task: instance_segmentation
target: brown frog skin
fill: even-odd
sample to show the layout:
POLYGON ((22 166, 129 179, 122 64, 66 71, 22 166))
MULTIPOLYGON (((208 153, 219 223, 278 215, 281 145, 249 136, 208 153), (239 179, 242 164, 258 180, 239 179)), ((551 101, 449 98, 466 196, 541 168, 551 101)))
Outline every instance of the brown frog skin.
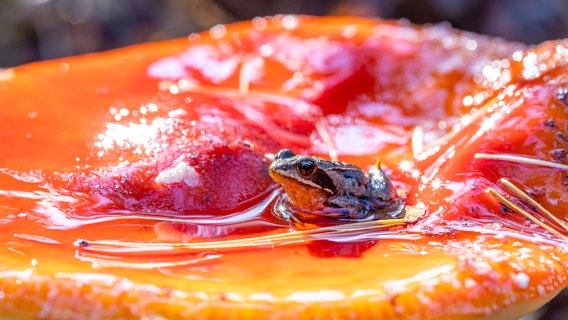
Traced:
POLYGON ((317 157, 294 154, 291 150, 284 149, 276 154, 275 159, 269 169, 270 176, 278 183, 282 185, 292 206, 303 213, 309 213, 313 216, 321 216, 352 220, 389 219, 398 218, 402 207, 401 202, 397 200, 394 188, 383 171, 374 166, 368 173, 356 166, 340 162, 328 161, 317 157))

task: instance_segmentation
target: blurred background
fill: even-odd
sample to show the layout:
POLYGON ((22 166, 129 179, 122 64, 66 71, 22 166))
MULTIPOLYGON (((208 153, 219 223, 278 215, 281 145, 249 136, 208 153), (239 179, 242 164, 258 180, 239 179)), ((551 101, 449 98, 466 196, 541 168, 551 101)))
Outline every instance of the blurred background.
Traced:
MULTIPOLYGON (((453 27, 531 44, 536 44, 546 40, 568 37, 568 1, 564 0, 309 0, 165 0, 161 1, 149 0, 0 0, 0 68, 15 66, 29 62, 105 50, 138 43, 181 37, 210 28, 215 25, 250 19, 254 17, 278 14, 341 15, 373 16, 388 19, 406 19, 415 23, 449 22, 453 27)), ((523 318, 523 320, 568 319, 568 292, 565 291, 556 299, 540 310, 523 318)))
POLYGON ((498 36, 531 44, 539 43, 545 40, 568 37, 568 1, 560 0, 312 0, 166 0, 160 1, 148 0, 0 0, 0 67, 9 67, 29 62, 104 50, 137 43, 181 37, 193 32, 198 32, 218 24, 250 19, 254 17, 284 13, 319 15, 349 15, 372 16, 390 19, 404 18, 416 23, 431 23, 446 21, 457 28, 498 36))

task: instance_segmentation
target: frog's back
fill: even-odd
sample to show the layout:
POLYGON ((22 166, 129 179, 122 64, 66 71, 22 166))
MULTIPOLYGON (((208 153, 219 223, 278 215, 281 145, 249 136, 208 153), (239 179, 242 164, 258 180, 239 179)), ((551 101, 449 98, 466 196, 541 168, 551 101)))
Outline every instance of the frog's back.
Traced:
POLYGON ((386 175, 383 171, 376 167, 372 167, 369 172, 368 187, 370 198, 371 204, 379 210, 385 211, 386 210, 390 210, 390 208, 395 208, 400 206, 400 202, 397 198, 396 191, 394 187, 386 175))
POLYGON ((320 166, 330 177, 332 181, 334 181, 337 195, 351 195, 359 197, 365 197, 368 193, 368 176, 359 167, 341 162, 326 162, 319 164, 320 166))

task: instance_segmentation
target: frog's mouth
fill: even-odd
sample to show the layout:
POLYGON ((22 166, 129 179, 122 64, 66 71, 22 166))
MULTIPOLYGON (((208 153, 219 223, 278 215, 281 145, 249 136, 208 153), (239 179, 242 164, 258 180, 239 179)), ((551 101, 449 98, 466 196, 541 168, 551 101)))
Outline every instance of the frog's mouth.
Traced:
POLYGON ((271 166, 268 171, 271 178, 277 183, 281 185, 285 185, 287 183, 293 183, 292 178, 285 176, 279 173, 271 166))
POLYGON ((296 208, 300 210, 311 211, 317 211, 325 208, 324 202, 334 193, 330 190, 328 190, 308 181, 304 182, 291 177, 286 176, 271 170, 269 172, 274 181, 282 185, 286 194, 288 195, 291 204, 296 208))

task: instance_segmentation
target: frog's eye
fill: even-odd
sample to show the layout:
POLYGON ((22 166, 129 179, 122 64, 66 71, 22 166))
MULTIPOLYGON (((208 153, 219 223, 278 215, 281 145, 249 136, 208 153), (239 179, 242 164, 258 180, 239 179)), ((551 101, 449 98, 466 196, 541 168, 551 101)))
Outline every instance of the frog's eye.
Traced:
POLYGON ((297 170, 301 175, 306 177, 312 175, 316 168, 314 161, 307 159, 308 160, 303 160, 298 163, 297 162, 296 168, 297 170))
POLYGON ((281 149, 275 156, 275 160, 281 160, 294 157, 295 155, 291 150, 287 149, 281 149))

